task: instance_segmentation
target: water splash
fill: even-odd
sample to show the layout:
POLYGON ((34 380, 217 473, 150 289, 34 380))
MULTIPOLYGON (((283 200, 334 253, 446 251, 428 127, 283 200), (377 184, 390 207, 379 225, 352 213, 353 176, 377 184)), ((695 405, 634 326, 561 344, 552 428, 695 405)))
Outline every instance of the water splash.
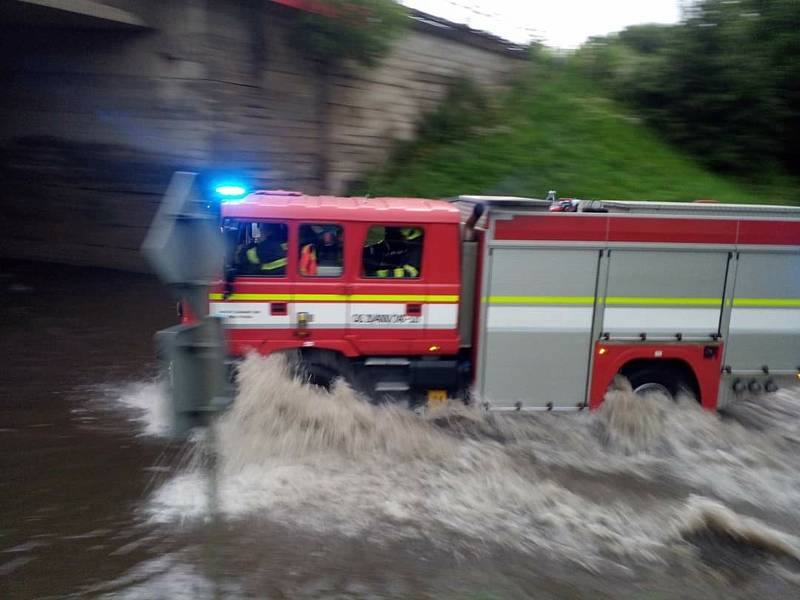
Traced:
POLYGON ((88 587, 81 593, 80 597, 88 596, 110 600, 150 600, 154 598, 168 598, 172 600, 191 600, 201 598, 241 598, 245 596, 236 584, 226 581, 222 586, 214 584, 188 557, 170 553, 142 562, 127 573, 115 579, 88 587))
POLYGON ((687 509, 683 515, 677 532, 680 537, 690 539, 699 535, 714 536, 719 540, 724 540, 768 554, 791 559, 795 562, 800 561, 800 539, 768 526, 756 519, 741 516, 719 502, 692 495, 687 502, 687 509))
POLYGON ((676 538, 689 542, 694 549, 697 560, 730 581, 745 581, 770 561, 773 573, 796 585, 800 580, 800 538, 787 534, 756 519, 739 515, 721 503, 698 497, 691 497, 676 533, 676 538))
MULTIPOLYGON (((499 545, 517 550, 546 551, 596 569, 608 561, 621 565, 636 561, 658 561, 697 514, 700 500, 721 505, 730 524, 745 518, 741 514, 759 515, 764 519, 747 521, 751 531, 780 531, 778 525, 796 521, 800 505, 800 480, 793 450, 800 410, 792 391, 762 401, 758 409, 742 410, 738 420, 703 411, 693 399, 638 398, 625 389, 610 393, 601 409, 593 413, 531 416, 488 414, 460 405, 420 417, 402 408, 367 404, 343 382, 330 392, 306 386, 290 377, 290 370, 280 358, 251 356, 241 365, 237 402, 217 423, 220 510, 225 518, 266 518, 306 530, 362 537, 372 541, 416 539, 456 551, 499 545), (786 416, 759 420, 759 428, 747 427, 745 413, 772 414, 771 403, 786 416)), ((204 454, 200 443, 188 468, 160 486, 147 507, 150 518, 163 523, 206 517, 204 454)))
POLYGON ((670 399, 658 393, 647 394, 642 397, 635 395, 627 379, 618 377, 614 388, 607 393, 605 401, 600 407, 597 417, 597 431, 603 444, 612 451, 630 455, 652 449, 665 439, 665 425, 670 399))
POLYGON ((118 403, 133 411, 132 420, 143 425, 142 434, 150 436, 166 436, 169 432, 171 424, 171 410, 166 395, 166 386, 163 381, 154 380, 152 381, 132 383, 120 390, 106 391, 112 393, 118 399, 118 403))

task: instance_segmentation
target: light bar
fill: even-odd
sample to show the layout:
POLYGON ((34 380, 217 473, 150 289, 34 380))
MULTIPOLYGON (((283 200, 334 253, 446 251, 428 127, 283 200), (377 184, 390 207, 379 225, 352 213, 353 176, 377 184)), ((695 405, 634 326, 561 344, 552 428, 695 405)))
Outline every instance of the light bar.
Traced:
POLYGON ((236 184, 225 184, 221 185, 217 185, 214 189, 215 193, 221 197, 226 198, 239 198, 244 196, 247 192, 247 190, 244 186, 236 184))

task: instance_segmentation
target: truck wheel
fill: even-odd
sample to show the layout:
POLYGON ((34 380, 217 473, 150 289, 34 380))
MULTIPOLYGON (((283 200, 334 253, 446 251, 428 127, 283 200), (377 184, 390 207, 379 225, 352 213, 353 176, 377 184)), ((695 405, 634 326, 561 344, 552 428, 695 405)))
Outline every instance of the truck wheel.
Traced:
POLYGON ((651 393, 660 393, 669 398, 674 400, 681 391, 688 391, 698 398, 698 391, 694 382, 682 370, 670 365, 645 365, 622 370, 621 374, 628 378, 633 391, 636 395, 643 395, 651 393))
POLYGON ((313 364, 304 364, 301 368, 301 376, 302 380, 307 382, 311 385, 323 388, 328 391, 332 389, 334 382, 343 376, 335 369, 325 365, 313 364))
POLYGON ((654 381, 649 381, 636 386, 633 390, 636 395, 644 395, 652 393, 659 393, 669 398, 674 399, 674 395, 664 384, 654 381))
POLYGON ((337 379, 343 379, 352 386, 354 381, 351 368, 346 359, 335 353, 329 352, 308 352, 300 356, 296 371, 298 377, 303 381, 326 390, 331 390, 337 379))

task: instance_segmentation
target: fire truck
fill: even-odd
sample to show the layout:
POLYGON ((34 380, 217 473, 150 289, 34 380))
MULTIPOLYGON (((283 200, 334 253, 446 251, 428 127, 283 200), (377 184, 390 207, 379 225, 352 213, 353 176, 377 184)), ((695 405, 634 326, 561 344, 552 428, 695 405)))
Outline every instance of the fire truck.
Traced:
MULTIPOLYGON (((224 273, 204 293, 208 313, 220 322, 230 359, 254 351, 264 355, 289 352, 299 356, 304 374, 312 383, 327 387, 341 377, 373 399, 393 395, 424 403, 455 397, 474 399, 492 411, 569 411, 598 408, 616 375, 625 375, 639 394, 654 390, 673 396, 686 389, 709 411, 738 398, 770 393, 800 380, 800 208, 785 206, 578 200, 467 196, 451 199, 329 197, 282 191, 247 191, 238 186, 221 186, 213 226, 223 237, 224 273)), ((193 320, 187 306, 183 321, 193 320)))

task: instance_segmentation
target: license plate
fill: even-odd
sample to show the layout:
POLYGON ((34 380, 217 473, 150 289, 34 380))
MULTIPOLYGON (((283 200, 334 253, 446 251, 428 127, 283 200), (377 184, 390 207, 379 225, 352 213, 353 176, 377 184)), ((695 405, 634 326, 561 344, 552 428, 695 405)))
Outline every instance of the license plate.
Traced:
POLYGON ((443 405, 447 400, 447 390, 428 390, 427 395, 427 402, 430 407, 443 405))

